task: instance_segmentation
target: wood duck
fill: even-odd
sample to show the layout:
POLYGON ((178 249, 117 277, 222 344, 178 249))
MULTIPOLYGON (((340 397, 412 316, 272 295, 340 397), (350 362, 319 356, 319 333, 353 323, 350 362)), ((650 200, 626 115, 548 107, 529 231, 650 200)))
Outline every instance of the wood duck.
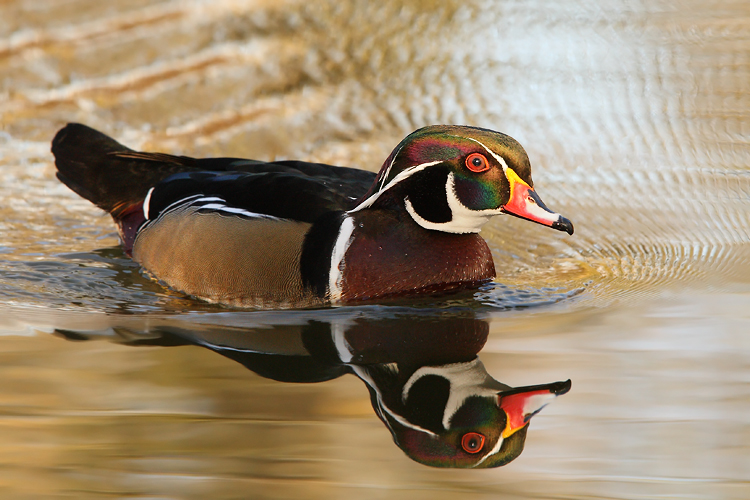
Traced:
MULTIPOLYGON (((553 399, 569 391, 571 380, 514 388, 492 378, 477 355, 488 339, 489 323, 470 316, 440 310, 433 313, 393 317, 362 317, 359 313, 333 319, 323 317, 316 320, 285 318, 284 324, 265 324, 262 319, 256 328, 190 324, 181 329, 173 320, 163 326, 150 321, 149 332, 133 332, 121 327, 115 330, 124 343, 136 345, 199 345, 240 363, 260 376, 283 382, 306 383, 322 382, 352 373, 366 384, 375 412, 388 429, 394 441, 411 459, 429 466, 456 468, 486 468, 503 466, 518 457, 523 450, 531 418, 553 399)), ((67 331, 57 331, 70 340, 84 340, 91 335, 67 331)))
POLYGON ((201 159, 133 151, 103 134, 81 124, 69 124, 58 132, 52 143, 59 179, 75 192, 112 214, 125 250, 148 273, 173 289, 207 301, 242 307, 311 307, 415 294, 438 293, 476 287, 495 277, 494 263, 487 244, 477 233, 493 215, 509 214, 573 234, 572 222, 547 208, 534 190, 529 160, 522 146, 509 136, 489 130, 465 126, 429 126, 408 134, 387 158, 378 174, 356 169, 296 161, 265 162, 232 158, 201 159))

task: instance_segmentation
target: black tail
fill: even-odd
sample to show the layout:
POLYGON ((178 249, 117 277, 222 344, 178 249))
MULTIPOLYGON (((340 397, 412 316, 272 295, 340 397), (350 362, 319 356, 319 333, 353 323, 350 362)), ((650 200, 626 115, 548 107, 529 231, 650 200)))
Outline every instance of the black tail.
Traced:
POLYGON ((195 159, 156 153, 140 153, 125 147, 111 138, 85 125, 72 123, 67 125, 58 132, 52 142, 52 149, 56 162, 58 179, 78 194, 110 213, 117 219, 142 203, 149 189, 166 177, 177 172, 197 170, 195 159))

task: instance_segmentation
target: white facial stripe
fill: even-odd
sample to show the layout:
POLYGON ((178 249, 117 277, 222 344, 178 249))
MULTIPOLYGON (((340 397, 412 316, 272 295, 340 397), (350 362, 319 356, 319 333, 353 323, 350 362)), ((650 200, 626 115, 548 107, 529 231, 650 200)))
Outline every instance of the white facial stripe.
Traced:
POLYGON ((452 217, 450 221, 443 223, 436 223, 428 221, 416 213, 409 199, 405 197, 405 204, 407 211, 418 224, 427 229, 460 234, 479 232, 484 224, 493 216, 503 213, 502 209, 472 210, 461 203, 457 196, 455 189, 455 176, 451 171, 448 175, 446 186, 446 195, 449 207, 451 211, 452 217))
POLYGON ((417 425, 413 424, 404 418, 387 407, 378 394, 378 400, 379 404, 383 410, 395 420, 405 427, 409 428, 413 430, 427 434, 435 437, 438 435, 433 432, 427 429, 421 427, 417 425))
POLYGON ((342 295, 342 284, 345 261, 345 255, 353 239, 354 222, 353 218, 347 216, 342 222, 331 256, 331 262, 329 274, 329 297, 332 302, 340 300, 342 295))
POLYGON ((347 213, 351 214, 375 204, 373 203, 385 192, 392 187, 416 173, 428 167, 442 163, 443 163, 442 159, 437 161, 429 162, 407 168, 394 177, 386 186, 375 193, 365 200, 359 205, 347 213))
POLYGON ((359 378, 375 391, 378 404, 382 411, 386 413, 403 426, 411 429, 420 432, 436 437, 437 434, 429 430, 413 424, 387 407, 383 401, 382 394, 372 378, 370 377, 365 368, 357 365, 349 365, 359 378))
POLYGON ((401 150, 404 146, 403 144, 394 155, 393 158, 385 172, 380 182, 381 186, 381 190, 389 174, 391 169, 395 162, 401 150))
POLYGON ((486 453, 477 463, 472 466, 477 467, 485 461, 490 457, 494 455, 499 451, 502 446, 504 439, 502 436, 498 436, 498 439, 493 449, 486 453))
POLYGON ((508 167, 504 159, 499 155, 498 155, 478 140, 468 137, 462 137, 475 142, 484 148, 490 155, 494 157, 497 162, 502 166, 504 172, 507 171, 508 167))
MULTIPOLYGON (((556 398, 556 395, 552 393, 548 393, 544 394, 540 394, 528 397, 524 403, 523 415, 535 414, 542 410, 551 401, 556 398)), ((480 460, 472 467, 476 467, 498 452, 502 446, 504 440, 501 435, 491 451, 490 451, 480 460)))
MULTIPOLYGON (((527 203, 526 207, 529 214, 544 221, 554 222, 559 219, 559 214, 555 213, 550 213, 534 203, 527 203)), ((509 168, 503 158, 492 151, 479 141, 475 139, 466 137, 468 139, 474 141, 480 145, 499 162, 505 173, 508 169, 509 168)))

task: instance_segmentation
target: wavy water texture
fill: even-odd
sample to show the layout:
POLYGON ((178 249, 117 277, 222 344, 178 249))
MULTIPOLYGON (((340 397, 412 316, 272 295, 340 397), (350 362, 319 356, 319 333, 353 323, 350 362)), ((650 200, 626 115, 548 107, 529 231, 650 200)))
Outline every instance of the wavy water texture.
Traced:
POLYGON ((471 1, 122 0, 0 1, 0 340, 0 421, 0 496, 35 498, 69 494, 74 497, 133 496, 194 498, 301 497, 520 498, 748 498, 748 293, 750 289, 750 8, 747 1, 471 1), (506 132, 524 144, 532 163, 536 190, 547 205, 575 222, 573 237, 510 217, 496 217, 483 230, 495 260, 499 278, 477 291, 449 297, 312 311, 236 311, 195 301, 149 280, 121 251, 110 218, 55 180, 49 143, 57 129, 71 121, 87 123, 133 148, 188 155, 310 160, 377 170, 395 145, 411 130, 434 123, 470 124, 506 132), (490 370, 501 372, 519 385, 573 377, 572 393, 536 418, 524 456, 497 475, 448 474, 407 464, 371 411, 366 393, 355 382, 337 381, 332 387, 272 384, 196 349, 134 349, 104 342, 72 343, 41 333, 61 329, 104 332, 112 340, 159 323, 187 328, 215 324, 257 328, 355 317, 388 318, 393 314, 440 314, 452 309, 467 310, 490 323, 490 337, 481 358, 490 370))
MULTIPOLYGON (((552 288, 551 303, 582 289, 584 302, 603 303, 649 294, 676 283, 700 283, 731 278, 746 256, 742 248, 750 236, 746 206, 749 177, 743 169, 750 154, 745 133, 749 60, 741 44, 743 23, 684 25, 695 17, 653 7, 638 13, 584 4, 570 20, 567 8, 535 9, 510 2, 492 10, 450 2, 435 11, 389 3, 385 5, 225 1, 144 3, 98 14, 94 20, 59 21, 76 9, 29 10, 12 3, 4 8, 36 19, 35 28, 6 25, 7 37, 0 44, 0 67, 6 99, 0 107, 4 122, 5 165, 26 164, 26 168, 4 173, 4 198, 10 200, 5 233, 8 261, 85 250, 75 243, 65 247, 55 235, 70 218, 71 230, 106 234, 107 221, 98 218, 94 227, 77 227, 88 207, 58 185, 47 182, 51 173, 46 145, 57 124, 79 120, 104 129, 132 146, 175 152, 273 158, 301 158, 376 169, 403 134, 428 123, 469 123, 499 129, 516 136, 530 152, 541 197, 576 223, 577 233, 572 239, 502 217, 484 231, 497 261, 499 286, 478 295, 489 305, 517 304, 515 287, 544 295, 552 288), (34 246, 28 247, 29 235, 11 224, 30 209, 47 219, 33 228, 34 246), (721 44, 721 61, 710 61, 716 49, 695 40, 721 44), (452 30, 450 47, 436 42, 446 30, 452 30), (361 26, 365 29, 334 29, 330 26, 361 26)), ((117 244, 108 238, 90 249, 117 244)), ((78 8, 94 8, 84 1, 78 8)))

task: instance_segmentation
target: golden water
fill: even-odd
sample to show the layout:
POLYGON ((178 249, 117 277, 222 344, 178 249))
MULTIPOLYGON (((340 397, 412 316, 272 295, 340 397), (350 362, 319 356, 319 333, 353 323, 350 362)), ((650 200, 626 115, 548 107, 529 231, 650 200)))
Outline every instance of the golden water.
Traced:
POLYGON ((0 3, 0 490, 1 498, 292 498, 750 498, 750 36, 750 5, 746 1, 618 2, 354 2, 278 0, 161 1, 7 0, 0 3), (237 364, 199 347, 133 347, 122 345, 108 327, 146 328, 156 322, 197 327, 206 323, 275 325, 299 319, 301 312, 245 313, 200 304, 150 282, 120 251, 110 219, 56 181, 48 141, 65 122, 79 121, 109 133, 131 147, 197 156, 304 159, 376 170, 404 134, 429 123, 464 123, 504 131, 522 142, 531 157, 536 188, 547 204, 576 223, 573 237, 515 219, 498 217, 482 233, 494 251, 498 282, 447 304, 474 308, 490 325, 490 337, 480 357, 493 377, 515 386, 573 379, 573 390, 534 418, 523 455, 506 467, 488 471, 432 470, 406 459, 374 414, 364 385, 352 376, 318 384, 284 384, 259 377, 237 364), (103 340, 72 343, 50 333, 56 328, 99 333, 103 340))

